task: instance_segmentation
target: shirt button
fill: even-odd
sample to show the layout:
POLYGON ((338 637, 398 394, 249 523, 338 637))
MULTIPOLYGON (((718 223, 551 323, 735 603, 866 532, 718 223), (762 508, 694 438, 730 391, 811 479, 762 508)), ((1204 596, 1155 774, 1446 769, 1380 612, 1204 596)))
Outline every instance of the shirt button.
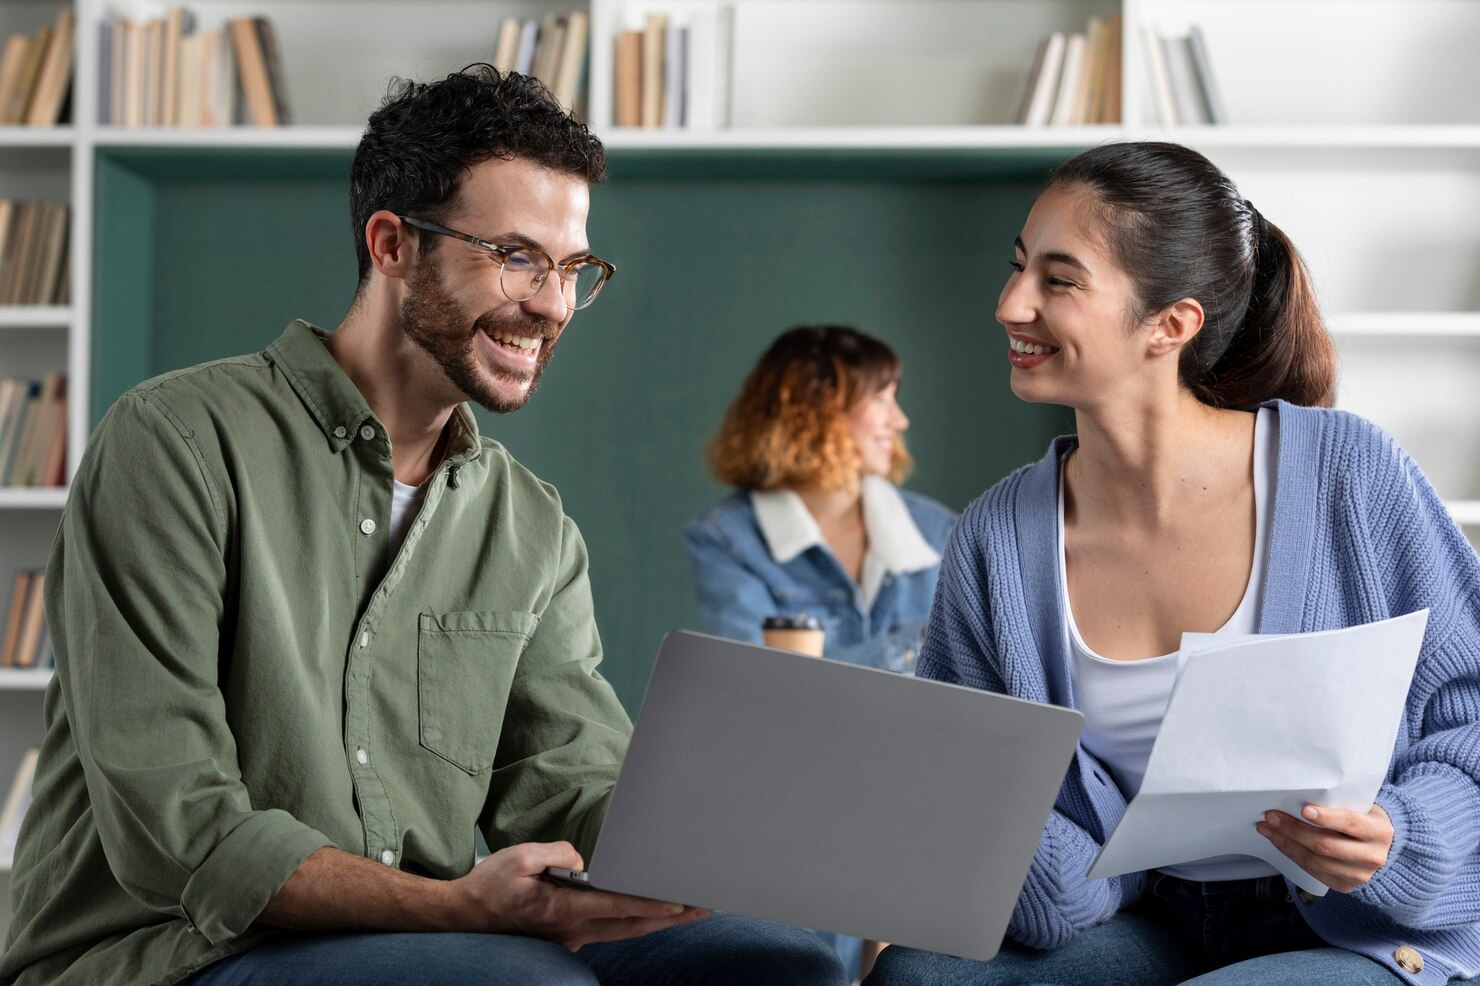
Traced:
POLYGON ((360 637, 359 646, 362 648, 366 647, 369 643, 370 635, 368 631, 363 631, 360 637))
POLYGON ((359 434, 362 439, 368 441, 374 438, 376 434, 375 429, 369 425, 365 425, 361 427, 359 434))
POLYGON ((333 432, 334 436, 337 438, 342 439, 346 437, 348 433, 345 426, 341 425, 336 427, 333 432))
POLYGON ((370 518, 364 518, 360 524, 360 529, 364 535, 372 535, 376 530, 377 526, 375 521, 370 518))
POLYGON ((381 854, 380 858, 382 863, 387 866, 392 866, 394 864, 396 856, 394 851, 390 849, 386 849, 381 854))
POLYGON ((1297 894, 1301 902, 1307 905, 1313 904, 1318 898, 1309 892, 1303 889, 1298 889, 1297 894))
POLYGON ((359 764, 364 765, 368 763, 368 754, 362 747, 356 751, 356 758, 359 764))
POLYGON ((1420 953, 1410 946, 1402 945, 1394 953, 1394 959, 1400 968, 1411 974, 1418 974, 1424 969, 1424 961, 1420 953))

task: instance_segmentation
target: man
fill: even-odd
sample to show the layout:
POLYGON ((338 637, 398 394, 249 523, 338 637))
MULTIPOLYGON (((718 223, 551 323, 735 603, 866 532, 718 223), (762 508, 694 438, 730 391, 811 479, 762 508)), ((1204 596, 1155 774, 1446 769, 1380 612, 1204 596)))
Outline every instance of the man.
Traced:
POLYGON ((361 279, 353 306, 332 336, 297 321, 263 353, 183 370, 136 386, 107 413, 80 466, 47 574, 47 607, 59 668, 46 702, 48 730, 12 881, 16 916, 0 971, 3 983, 443 983, 841 983, 837 962, 807 933, 637 898, 557 887, 541 878, 546 866, 580 868, 600 826, 631 725, 596 668, 601 658, 581 539, 555 494, 478 431, 465 399, 507 413, 528 401, 575 311, 591 303, 613 269, 590 254, 585 231, 590 189, 605 173, 604 149, 533 80, 479 66, 430 85, 404 83, 371 118, 353 163, 350 197, 361 279), (475 827, 498 852, 474 866, 475 827))

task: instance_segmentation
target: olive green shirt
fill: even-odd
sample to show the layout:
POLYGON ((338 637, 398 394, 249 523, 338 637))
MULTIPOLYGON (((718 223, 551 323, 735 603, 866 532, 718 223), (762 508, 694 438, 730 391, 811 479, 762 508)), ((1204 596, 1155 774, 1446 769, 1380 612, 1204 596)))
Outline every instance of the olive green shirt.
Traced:
POLYGON ((424 876, 451 880, 475 862, 475 826, 493 847, 566 838, 589 855, 625 750, 631 723, 597 668, 601 658, 582 540, 555 492, 478 431, 465 405, 451 417, 447 456, 427 482, 419 512, 394 557, 388 546, 393 474, 388 433, 323 345, 323 331, 297 321, 262 354, 210 363, 148 381, 123 395, 100 424, 79 467, 48 568, 45 601, 58 669, 46 697, 47 732, 11 880, 14 920, 0 968, 0 983, 118 984, 171 983, 278 933, 252 923, 303 858, 327 844, 424 876))

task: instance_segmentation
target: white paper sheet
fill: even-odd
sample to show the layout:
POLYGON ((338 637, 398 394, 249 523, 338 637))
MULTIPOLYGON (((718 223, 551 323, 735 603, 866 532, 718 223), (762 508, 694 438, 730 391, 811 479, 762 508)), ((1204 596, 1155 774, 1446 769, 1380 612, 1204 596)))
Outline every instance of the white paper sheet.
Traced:
POLYGON ((1192 862, 1233 852, 1263 859, 1307 892, 1321 896, 1328 889, 1254 830, 1266 811, 1276 808, 1297 817, 1306 804, 1368 811, 1387 773, 1429 612, 1421 612, 1347 629, 1306 634, 1224 637, 1185 633, 1181 646, 1187 657, 1150 756, 1143 784, 1088 873, 1091 879, 1192 862))

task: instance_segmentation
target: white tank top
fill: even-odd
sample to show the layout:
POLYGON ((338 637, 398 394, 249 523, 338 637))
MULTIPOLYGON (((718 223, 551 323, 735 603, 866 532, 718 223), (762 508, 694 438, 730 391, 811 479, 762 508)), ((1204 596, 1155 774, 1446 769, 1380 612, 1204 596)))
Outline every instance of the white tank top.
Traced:
MULTIPOLYGON (((1073 616, 1068 593, 1064 544, 1064 492, 1061 478, 1058 497, 1059 575, 1071 654, 1071 674, 1077 705, 1086 718, 1081 740, 1085 749, 1105 764, 1128 800, 1138 791, 1184 657, 1181 651, 1134 661, 1110 660, 1095 653, 1083 641, 1073 616)), ((1273 509, 1272 482, 1276 470, 1277 452, 1270 409, 1260 408, 1256 414, 1253 465, 1256 528, 1251 571, 1244 594, 1235 612, 1216 634, 1256 634, 1266 572, 1265 562, 1273 509)), ((1161 869, 1165 873, 1192 881, 1232 880, 1278 874, 1269 864, 1250 856, 1226 855, 1161 869)))
POLYGON ((393 495, 390 526, 388 540, 390 557, 394 558, 403 542, 410 525, 418 514, 425 491, 425 484, 413 487, 393 479, 393 495))

